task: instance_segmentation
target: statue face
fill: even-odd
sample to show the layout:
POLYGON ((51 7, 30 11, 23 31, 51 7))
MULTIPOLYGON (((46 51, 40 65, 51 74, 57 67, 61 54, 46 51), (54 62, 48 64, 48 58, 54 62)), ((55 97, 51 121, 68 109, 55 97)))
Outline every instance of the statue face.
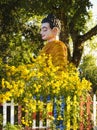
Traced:
POLYGON ((43 41, 44 40, 50 41, 55 38, 55 34, 53 29, 51 29, 49 23, 42 23, 41 28, 41 32, 40 33, 42 37, 43 41))

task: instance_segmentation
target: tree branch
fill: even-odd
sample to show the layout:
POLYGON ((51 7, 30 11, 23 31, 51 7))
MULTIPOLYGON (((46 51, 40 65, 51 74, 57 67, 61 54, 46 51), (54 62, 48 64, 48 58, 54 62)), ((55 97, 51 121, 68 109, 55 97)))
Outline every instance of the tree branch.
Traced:
POLYGON ((80 37, 80 42, 83 43, 91 38, 91 37, 96 35, 97 33, 97 25, 95 26, 89 31, 85 34, 80 37))
POLYGON ((76 38, 76 40, 74 44, 74 46, 73 50, 74 48, 73 53, 72 61, 76 66, 77 68, 80 62, 83 51, 83 45, 86 40, 88 40, 93 36, 97 34, 97 25, 94 27, 89 31, 85 34, 76 38))

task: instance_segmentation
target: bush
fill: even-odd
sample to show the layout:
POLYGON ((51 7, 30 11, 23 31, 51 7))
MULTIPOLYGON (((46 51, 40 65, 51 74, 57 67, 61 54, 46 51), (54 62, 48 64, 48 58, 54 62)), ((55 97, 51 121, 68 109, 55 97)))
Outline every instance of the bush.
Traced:
POLYGON ((84 79, 80 80, 78 71, 77 70, 72 64, 69 64, 65 69, 65 71, 60 71, 60 67, 58 65, 57 67, 53 66, 51 56, 47 56, 43 55, 44 56, 39 56, 35 59, 32 60, 32 64, 23 65, 19 65, 18 67, 6 65, 6 73, 8 77, 6 79, 2 78, 2 92, 0 96, 0 101, 10 100, 13 98, 15 102, 19 103, 23 106, 22 110, 26 113, 27 116, 22 118, 22 123, 25 125, 32 125, 32 114, 33 112, 42 111, 47 118, 47 113, 51 108, 52 110, 52 104, 56 96, 56 99, 57 109, 63 101, 64 102, 66 103, 64 117, 61 117, 60 108, 58 110, 57 115, 57 119, 60 120, 60 119, 64 120, 65 125, 67 125, 67 129, 69 129, 69 123, 71 118, 72 118, 72 122, 75 122, 75 127, 78 127, 78 122, 76 121, 80 120, 79 110, 80 111, 79 105, 80 103, 80 96, 83 96, 84 99, 86 99, 87 93, 90 91, 91 87, 90 88, 91 83, 84 79), (47 111, 43 106, 45 105, 48 96, 50 96, 50 104, 47 111), (62 97, 63 96, 65 100, 61 101, 62 100, 58 97, 62 97), (36 105, 37 103, 38 107, 36 109, 36 105), (41 96, 42 100, 40 98, 41 96))
POLYGON ((4 125, 4 130, 22 130, 21 126, 13 125, 12 126, 9 122, 5 127, 4 125))

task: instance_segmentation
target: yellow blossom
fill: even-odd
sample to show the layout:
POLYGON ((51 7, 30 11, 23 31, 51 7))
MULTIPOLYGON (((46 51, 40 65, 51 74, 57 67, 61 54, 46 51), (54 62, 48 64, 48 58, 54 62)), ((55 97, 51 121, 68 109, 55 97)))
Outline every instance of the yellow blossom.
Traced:
POLYGON ((5 87, 4 82, 4 77, 2 80, 2 88, 4 88, 5 87))

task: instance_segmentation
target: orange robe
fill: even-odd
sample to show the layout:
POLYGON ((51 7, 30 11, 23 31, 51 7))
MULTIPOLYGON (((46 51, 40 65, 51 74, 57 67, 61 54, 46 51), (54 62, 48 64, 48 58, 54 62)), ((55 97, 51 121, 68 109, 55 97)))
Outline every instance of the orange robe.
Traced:
POLYGON ((54 66, 58 66, 62 68, 63 71, 67 64, 67 48, 65 44, 61 41, 53 41, 48 43, 43 47, 43 50, 42 48, 41 53, 44 53, 52 56, 52 62, 54 66))

